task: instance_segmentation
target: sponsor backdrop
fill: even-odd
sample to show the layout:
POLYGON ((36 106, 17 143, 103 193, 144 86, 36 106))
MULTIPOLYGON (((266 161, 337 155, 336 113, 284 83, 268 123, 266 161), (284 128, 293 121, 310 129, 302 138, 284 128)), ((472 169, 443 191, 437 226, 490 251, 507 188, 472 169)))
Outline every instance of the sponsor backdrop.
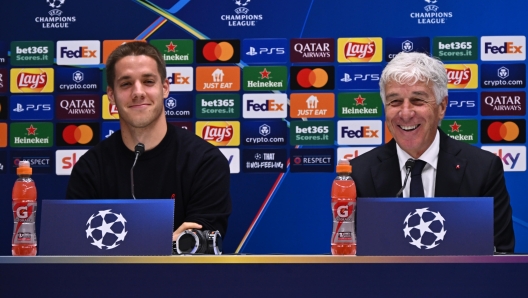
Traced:
POLYGON ((110 52, 124 41, 141 40, 152 44, 162 52, 167 64, 170 93, 164 104, 169 123, 188 129, 218 147, 230 162, 233 210, 224 244, 225 253, 260 253, 329 254, 331 229, 330 190, 337 158, 354 158, 391 139, 384 126, 384 114, 378 84, 382 68, 399 52, 423 51, 444 60, 449 78, 449 99, 447 115, 440 127, 452 137, 492 152, 502 158, 511 199, 517 241, 516 252, 528 253, 528 203, 525 199, 526 171, 526 38, 528 22, 524 14, 528 6, 524 1, 495 2, 442 0, 371 1, 271 0, 116 0, 112 1, 33 0, 10 2, 2 7, 0 22, 0 255, 9 255, 12 230, 11 189, 16 178, 15 170, 19 160, 30 160, 34 170, 39 199, 63 199, 72 166, 87 150, 119 129, 119 115, 106 96, 104 64, 110 52))

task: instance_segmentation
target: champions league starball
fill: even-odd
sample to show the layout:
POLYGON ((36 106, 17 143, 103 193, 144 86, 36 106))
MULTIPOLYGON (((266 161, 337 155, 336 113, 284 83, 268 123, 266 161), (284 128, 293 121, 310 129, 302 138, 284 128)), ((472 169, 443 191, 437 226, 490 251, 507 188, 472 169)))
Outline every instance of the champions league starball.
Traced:
POLYGON ((115 248, 123 242, 128 232, 125 225, 126 220, 121 214, 113 213, 111 209, 99 211, 97 214, 93 214, 88 220, 86 224, 88 226, 86 230, 86 237, 92 241, 91 244, 101 249, 105 249, 107 250, 115 248))
POLYGON ((47 0, 47 4, 48 3, 50 7, 55 8, 59 8, 64 4, 65 0, 47 0))
POLYGON ((404 221, 404 229, 403 229, 405 238, 411 240, 410 244, 420 249, 424 248, 427 249, 431 249, 438 246, 443 240, 447 232, 444 228, 444 222, 445 220, 440 213, 431 211, 426 208, 415 209, 415 211, 408 214, 404 221))

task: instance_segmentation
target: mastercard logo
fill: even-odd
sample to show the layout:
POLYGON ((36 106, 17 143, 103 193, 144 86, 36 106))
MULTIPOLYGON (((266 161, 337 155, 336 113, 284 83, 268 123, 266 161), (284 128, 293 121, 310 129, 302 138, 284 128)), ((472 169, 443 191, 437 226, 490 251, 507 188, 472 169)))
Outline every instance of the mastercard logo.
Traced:
POLYGON ((57 141, 57 146, 68 146, 73 145, 92 146, 96 144, 99 138, 99 127, 98 123, 57 123, 57 134, 63 137, 57 141))
POLYGON ((213 40, 205 41, 197 41, 197 59, 197 63, 209 63, 213 62, 220 63, 236 63, 240 62, 240 41, 236 40, 232 40, 214 41, 213 40))
POLYGON ((205 59, 212 62, 218 60, 223 61, 227 61, 233 57, 234 52, 234 48, 230 43, 226 42, 222 42, 218 43, 214 42, 210 42, 203 48, 202 53, 205 59))
POLYGON ((328 83, 328 74, 323 69, 319 68, 312 69, 306 68, 300 71, 297 75, 297 83, 304 88, 309 88, 311 87, 320 88, 328 83))
POLYGON ((519 135, 520 131, 518 125, 513 122, 508 121, 503 123, 498 121, 492 123, 487 130, 488 135, 492 140, 497 142, 503 140, 508 141, 512 141, 516 139, 519 135))
POLYGON ((482 120, 481 125, 482 143, 525 143, 526 139, 526 121, 523 119, 513 119, 509 120, 482 120))
POLYGON ((334 70, 333 66, 324 66, 320 67, 291 67, 291 74, 295 79, 291 84, 291 90, 316 89, 334 89, 334 70))

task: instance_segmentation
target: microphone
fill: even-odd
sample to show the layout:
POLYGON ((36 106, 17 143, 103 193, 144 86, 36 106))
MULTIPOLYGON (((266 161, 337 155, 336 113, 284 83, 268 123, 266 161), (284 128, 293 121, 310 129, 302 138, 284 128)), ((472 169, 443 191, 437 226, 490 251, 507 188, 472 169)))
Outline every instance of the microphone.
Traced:
POLYGON ((406 161, 405 165, 406 169, 406 175, 403 186, 402 187, 396 195, 396 197, 399 197, 402 193, 405 187, 409 176, 415 164, 415 160, 411 158, 410 158, 406 161))
POLYGON ((131 190, 132 196, 135 200, 134 188, 134 185, 133 170, 137 161, 139 157, 140 156, 144 153, 145 149, 144 144, 140 143, 138 143, 135 147, 135 159, 130 171, 131 183, 131 190))

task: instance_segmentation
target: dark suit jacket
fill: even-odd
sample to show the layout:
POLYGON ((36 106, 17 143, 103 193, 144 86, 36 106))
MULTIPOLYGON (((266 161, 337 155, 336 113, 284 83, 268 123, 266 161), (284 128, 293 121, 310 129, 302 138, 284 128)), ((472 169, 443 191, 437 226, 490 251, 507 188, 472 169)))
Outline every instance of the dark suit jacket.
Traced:
MULTIPOLYGON (((440 147, 437 168, 435 190, 435 197, 494 197, 494 244, 498 252, 513 252, 515 241, 512 220, 512 210, 510 204, 510 198, 506 188, 502 161, 496 155, 473 146, 453 139, 440 130, 440 147)), ((352 176, 356 184, 358 197, 394 197, 402 186, 401 174, 396 147, 396 143, 393 138, 389 143, 378 147, 358 157, 351 160, 352 170, 352 176)))

